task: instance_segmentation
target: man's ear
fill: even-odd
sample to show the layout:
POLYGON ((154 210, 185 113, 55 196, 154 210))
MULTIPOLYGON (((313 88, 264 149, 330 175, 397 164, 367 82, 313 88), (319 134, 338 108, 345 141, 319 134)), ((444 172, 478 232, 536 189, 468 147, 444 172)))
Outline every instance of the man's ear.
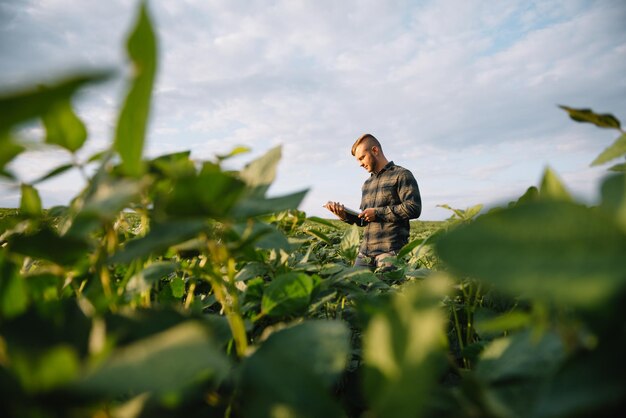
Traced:
POLYGON ((373 154, 378 155, 380 151, 379 147, 375 145, 371 148, 373 154))

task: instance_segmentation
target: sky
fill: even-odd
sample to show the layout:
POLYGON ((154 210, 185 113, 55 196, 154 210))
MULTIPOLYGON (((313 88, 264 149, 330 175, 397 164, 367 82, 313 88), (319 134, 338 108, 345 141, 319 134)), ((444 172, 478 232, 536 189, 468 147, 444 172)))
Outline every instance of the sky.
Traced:
MULTIPOLYGON (((423 200, 422 220, 444 220, 453 214, 439 205, 462 209, 481 203, 490 208, 517 199, 529 186, 538 185, 546 166, 555 170, 572 194, 589 204, 597 201, 599 185, 609 166, 590 167, 590 162, 619 136, 613 131, 571 121, 558 104, 613 114, 626 125, 626 1, 620 0, 448 0, 280 1, 154 0, 148 2, 159 45, 159 63, 145 152, 150 157, 190 149, 192 158, 203 161, 242 145, 252 150, 227 162, 235 170, 280 144, 283 155, 270 196, 310 189, 300 208, 310 216, 333 217, 321 206, 330 199, 358 209, 361 185, 369 175, 349 152, 354 141, 365 132, 377 136, 388 159, 414 172, 423 200)), ((111 81, 84 89, 74 102, 77 113, 86 124, 90 138, 78 158, 83 158, 110 145, 130 70, 124 44, 136 17, 138 2, 123 0, 0 0, 0 92, 44 81, 54 80, 79 70, 113 68, 117 75, 111 81)), ((65 150, 37 146, 44 134, 39 124, 26 126, 20 134, 35 144, 31 151, 12 161, 10 169, 25 183, 72 159, 65 150)), ((70 172, 38 186, 45 207, 69 203, 84 185, 78 173, 70 172)), ((19 190, 0 178, 0 207, 19 206, 19 190)))

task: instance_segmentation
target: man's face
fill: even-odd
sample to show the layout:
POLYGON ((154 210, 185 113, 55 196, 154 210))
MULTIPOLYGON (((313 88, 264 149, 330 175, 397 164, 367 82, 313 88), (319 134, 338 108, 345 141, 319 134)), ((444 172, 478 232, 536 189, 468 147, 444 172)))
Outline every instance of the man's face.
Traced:
POLYGON ((355 157, 360 165, 361 167, 365 168, 368 172, 373 173, 375 172, 377 160, 373 148, 375 147, 368 147, 367 144, 360 144, 355 151, 355 157))

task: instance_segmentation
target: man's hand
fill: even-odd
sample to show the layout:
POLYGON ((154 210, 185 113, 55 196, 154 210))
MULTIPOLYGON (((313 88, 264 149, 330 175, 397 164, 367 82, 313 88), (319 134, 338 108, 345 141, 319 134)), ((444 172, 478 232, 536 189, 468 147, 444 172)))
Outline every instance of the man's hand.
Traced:
POLYGON ((368 208, 358 215, 358 216, 368 222, 372 222, 376 220, 376 216, 375 209, 373 208, 368 208))
POLYGON ((323 206, 340 218, 340 219, 345 220, 346 218, 345 208, 344 205, 337 202, 331 202, 329 201, 323 206))

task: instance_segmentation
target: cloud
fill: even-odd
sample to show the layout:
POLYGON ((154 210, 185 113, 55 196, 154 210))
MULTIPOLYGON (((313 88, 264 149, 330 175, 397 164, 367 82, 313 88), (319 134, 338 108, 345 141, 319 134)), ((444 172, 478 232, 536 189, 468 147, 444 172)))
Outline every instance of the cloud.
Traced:
MULTIPOLYGON (((242 144, 252 148, 252 152, 231 161, 241 165, 276 145, 283 144, 283 157, 272 194, 311 188, 302 208, 312 215, 328 215, 320 206, 327 200, 339 200, 358 207, 360 187, 367 174, 355 162, 349 151, 353 141, 365 131, 380 137, 388 157, 415 172, 424 196, 424 220, 449 216, 435 205, 445 203, 461 207, 506 200, 536 183, 544 167, 550 162, 579 191, 589 196, 600 171, 588 169, 588 162, 610 142, 604 131, 571 122, 556 104, 593 108, 626 119, 626 115, 617 113, 626 107, 626 30, 626 5, 620 1, 515 1, 495 3, 451 0, 426 2, 398 1, 293 2, 236 1, 228 2, 190 0, 150 3, 159 40, 160 62, 146 153, 151 156, 190 148, 193 158, 208 158, 242 144)), ((79 8, 70 0, 45 0, 1 4, 0 33, 0 82, 5 86, 74 68, 112 65, 125 75, 124 38, 135 16, 135 4, 118 0, 105 3, 94 0, 82 1, 79 8)), ((78 114, 86 120, 93 139, 88 146, 89 153, 102 148, 111 140, 125 86, 121 77, 112 82, 87 89, 77 102, 78 114)), ((17 171, 24 174, 37 160, 20 159, 17 171)), ((54 154, 47 157, 52 165, 61 159, 54 154)), ((0 200, 0 205, 13 202, 13 197, 0 200)))

